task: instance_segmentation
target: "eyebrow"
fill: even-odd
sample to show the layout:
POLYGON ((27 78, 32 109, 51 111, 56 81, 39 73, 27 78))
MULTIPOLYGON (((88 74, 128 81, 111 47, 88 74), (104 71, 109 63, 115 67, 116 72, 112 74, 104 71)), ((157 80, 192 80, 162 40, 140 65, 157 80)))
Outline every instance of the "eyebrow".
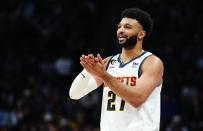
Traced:
POLYGON ((133 26, 133 25, 126 23, 127 24, 123 24, 129 26, 133 26))
MULTIPOLYGON (((133 25, 126 23, 122 25, 124 25, 127 26, 125 25, 129 26, 133 26, 133 25)), ((119 23, 118 26, 121 26, 121 23, 119 23)))

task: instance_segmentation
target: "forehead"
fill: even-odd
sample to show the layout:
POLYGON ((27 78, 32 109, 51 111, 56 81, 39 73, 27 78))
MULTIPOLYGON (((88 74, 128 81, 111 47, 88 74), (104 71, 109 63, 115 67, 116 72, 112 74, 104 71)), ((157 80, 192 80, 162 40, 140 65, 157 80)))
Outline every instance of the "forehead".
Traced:
POLYGON ((142 26, 140 24, 136 19, 124 17, 125 18, 122 18, 119 24, 123 25, 124 24, 128 24, 138 26, 142 26))

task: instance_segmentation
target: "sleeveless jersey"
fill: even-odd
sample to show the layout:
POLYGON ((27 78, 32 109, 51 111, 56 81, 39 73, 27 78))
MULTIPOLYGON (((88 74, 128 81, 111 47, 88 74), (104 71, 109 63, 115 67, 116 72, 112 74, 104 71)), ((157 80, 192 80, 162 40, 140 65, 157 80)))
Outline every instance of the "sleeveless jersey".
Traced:
MULTIPOLYGON (((160 100, 161 86, 163 85, 159 85, 159 86, 155 88, 147 99, 142 105, 137 108, 133 106, 126 102, 114 93, 112 92, 110 88, 106 87, 103 88, 102 108, 101 111, 101 120, 100 125, 101 131, 159 131, 160 115, 160 100)), ((140 78, 141 72, 141 66, 144 61, 148 56, 152 55, 152 53, 144 51, 142 54, 136 57, 130 61, 124 64, 122 64, 120 58, 120 54, 114 55, 116 56, 111 57, 107 66, 107 72, 109 73, 120 81, 128 85, 132 86, 136 86, 136 80, 140 78)))

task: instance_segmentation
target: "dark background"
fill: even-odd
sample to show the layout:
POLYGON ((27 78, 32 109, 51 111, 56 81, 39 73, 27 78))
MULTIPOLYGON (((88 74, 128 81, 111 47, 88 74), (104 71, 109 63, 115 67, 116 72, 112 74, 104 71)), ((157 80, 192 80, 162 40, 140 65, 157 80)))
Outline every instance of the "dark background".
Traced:
POLYGON ((154 30, 150 38, 144 42, 144 49, 151 51, 162 59, 165 65, 164 81, 162 91, 162 98, 161 131, 203 131, 203 50, 202 46, 203 30, 202 26, 203 20, 203 9, 200 1, 172 0, 131 0, 126 0, 122 2, 115 1, 87 0, 0 0, 0 130, 5 131, 98 131, 99 129, 101 98, 101 89, 93 92, 79 101, 70 100, 68 93, 71 83, 76 76, 82 69, 79 63, 79 57, 83 54, 94 53, 92 54, 100 53, 104 58, 120 51, 115 47, 117 25, 120 20, 120 14, 123 9, 129 7, 138 7, 150 12, 154 20, 154 30))

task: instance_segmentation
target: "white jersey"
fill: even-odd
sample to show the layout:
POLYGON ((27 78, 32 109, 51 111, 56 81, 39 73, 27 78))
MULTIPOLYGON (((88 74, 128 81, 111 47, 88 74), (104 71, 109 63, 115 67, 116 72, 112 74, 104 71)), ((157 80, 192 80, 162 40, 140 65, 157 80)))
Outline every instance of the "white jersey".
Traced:
MULTIPOLYGON (((131 105, 123 100, 118 96, 111 91, 107 86, 103 90, 103 95, 101 115, 101 120, 100 125, 101 131, 159 131, 160 115, 160 101, 161 85, 157 87, 156 87, 151 94, 147 99, 140 107, 136 108, 131 105)), ((135 86, 136 84, 136 79, 139 79, 141 72, 141 66, 143 62, 148 56, 152 55, 152 53, 144 51, 141 55, 140 55, 136 57, 127 63, 126 64, 122 64, 120 60, 120 54, 118 54, 112 57, 109 61, 107 68, 107 72, 118 79, 119 80, 124 83, 131 86, 135 86)))

